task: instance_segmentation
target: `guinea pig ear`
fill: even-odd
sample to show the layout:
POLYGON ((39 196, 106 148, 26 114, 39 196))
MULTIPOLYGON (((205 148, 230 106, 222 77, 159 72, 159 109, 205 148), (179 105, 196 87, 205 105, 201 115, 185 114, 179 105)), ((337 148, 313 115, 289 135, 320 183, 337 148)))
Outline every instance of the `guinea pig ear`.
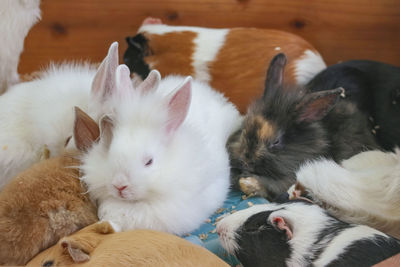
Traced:
POLYGON ((60 243, 61 247, 65 249, 65 250, 76 263, 81 263, 89 260, 90 258, 90 252, 92 252, 94 248, 87 242, 81 242, 71 237, 65 237, 60 243))
POLYGON ((284 70, 287 62, 286 54, 280 53, 277 55, 272 59, 267 72, 267 75, 265 83, 264 94, 263 96, 264 100, 274 96, 276 92, 282 90, 284 70))
POLYGON ((303 99, 297 106, 296 109, 299 113, 297 121, 300 122, 311 122, 320 120, 326 116, 331 109, 335 106, 339 99, 340 95, 344 93, 344 89, 341 87, 334 89, 330 90, 326 90, 308 94, 303 99))
POLYGON ((81 151, 85 152, 90 148, 93 143, 97 141, 100 135, 100 130, 97 123, 88 115, 78 107, 75 107, 75 117, 73 133, 74 140, 77 148, 81 151))
POLYGON ((152 70, 147 77, 137 88, 141 93, 144 93, 148 91, 157 89, 161 79, 161 74, 156 70, 152 70))
POLYGON ((185 119, 187 115, 189 108, 191 100, 191 83, 192 79, 189 75, 185 80, 183 84, 175 90, 173 95, 169 98, 168 111, 167 134, 172 134, 178 129, 185 119))
POLYGON ((115 72, 118 65, 119 60, 118 49, 118 42, 113 42, 109 48, 107 56, 104 59, 99 67, 93 80, 91 89, 91 93, 95 98, 98 102, 102 103, 112 94, 115 89, 115 72))
POLYGON ((108 149, 111 143, 113 136, 113 131, 114 125, 113 121, 109 116, 105 115, 100 120, 100 139, 101 141, 105 146, 108 149))
POLYGON ((292 229, 291 229, 289 224, 285 221, 284 217, 280 216, 274 216, 272 212, 269 219, 272 225, 278 229, 282 231, 286 234, 288 240, 290 240, 293 238, 293 234, 292 229))

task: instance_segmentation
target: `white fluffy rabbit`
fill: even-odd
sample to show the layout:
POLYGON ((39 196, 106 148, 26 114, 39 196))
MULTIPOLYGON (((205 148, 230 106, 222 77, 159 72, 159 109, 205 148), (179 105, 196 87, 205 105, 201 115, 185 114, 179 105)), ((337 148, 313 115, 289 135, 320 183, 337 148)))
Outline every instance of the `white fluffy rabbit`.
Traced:
POLYGON ((18 84, 12 87, 4 94, 0 96, 0 189, 13 177, 18 173, 49 154, 53 156, 59 155, 72 134, 74 117, 74 106, 78 106, 89 113, 93 118, 97 119, 106 108, 106 103, 113 86, 115 70, 118 65, 118 43, 113 43, 110 47, 108 55, 103 61, 96 74, 96 70, 88 64, 66 64, 49 68, 40 78, 32 81, 18 84))
POLYGON ((31 28, 40 18, 40 0, 0 0, 0 35, 2 42, 0 52, 0 95, 10 86, 18 82, 19 78, 17 71, 20 55, 23 50, 25 38, 31 28))
POLYGON ((83 181, 88 185, 88 192, 98 203, 99 219, 112 221, 122 230, 145 228, 164 231, 176 234, 184 234, 196 229, 202 223, 223 203, 229 189, 229 160, 225 145, 229 134, 238 128, 242 119, 236 108, 221 95, 205 84, 194 81, 189 77, 171 76, 160 81, 160 74, 156 71, 152 71, 142 85, 134 90, 129 79, 129 69, 124 65, 119 65, 116 74, 115 115, 103 117, 100 122, 101 137, 99 142, 92 146, 82 160, 83 181))
POLYGON ((303 196, 310 197, 313 201, 322 206, 335 216, 345 221, 353 223, 366 224, 398 238, 400 237, 400 151, 397 149, 395 153, 378 151, 369 151, 358 154, 343 162, 339 165, 331 160, 322 159, 303 165, 297 173, 297 184, 293 186, 289 190, 289 197, 294 198, 303 196))

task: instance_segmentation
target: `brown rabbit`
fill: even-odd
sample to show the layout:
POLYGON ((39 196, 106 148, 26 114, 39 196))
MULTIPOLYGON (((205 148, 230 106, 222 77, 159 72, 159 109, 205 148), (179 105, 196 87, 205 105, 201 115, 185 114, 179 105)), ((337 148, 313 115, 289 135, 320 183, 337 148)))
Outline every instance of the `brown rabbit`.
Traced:
MULTIPOLYGON (((53 245, 61 238, 97 221, 97 210, 88 197, 85 186, 79 180, 79 168, 80 161, 77 159, 80 153, 75 150, 65 152, 62 156, 41 161, 17 176, 0 192, 0 265, 18 265, 25 264, 36 254, 53 245)), ((92 119, 78 110, 76 112, 75 124, 92 119)), ((100 133, 87 130, 86 136, 96 137, 100 133)), ((91 120, 91 124, 97 124, 91 120)))
POLYGON ((228 265, 215 255, 203 248, 179 237, 166 233, 149 230, 137 230, 115 233, 112 227, 106 220, 89 226, 70 236, 62 239, 57 244, 38 255, 28 263, 28 266, 131 266, 139 267, 140 266, 178 266, 207 266, 214 267, 228 265))

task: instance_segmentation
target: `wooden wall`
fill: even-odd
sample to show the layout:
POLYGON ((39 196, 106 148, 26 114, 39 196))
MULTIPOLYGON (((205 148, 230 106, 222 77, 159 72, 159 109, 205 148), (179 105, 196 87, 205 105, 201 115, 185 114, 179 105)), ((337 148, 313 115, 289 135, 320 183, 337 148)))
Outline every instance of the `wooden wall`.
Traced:
POLYGON ((321 53, 328 64, 350 59, 372 59, 400 65, 400 0, 42 0, 42 20, 31 30, 25 42, 25 50, 21 57, 19 72, 26 73, 37 70, 51 60, 58 61, 69 59, 88 59, 95 62, 103 59, 110 43, 115 40, 120 41, 120 53, 122 54, 126 47, 124 36, 134 35, 144 18, 151 16, 161 18, 166 24, 212 27, 247 27, 276 28, 292 32, 302 36, 311 42, 321 53))

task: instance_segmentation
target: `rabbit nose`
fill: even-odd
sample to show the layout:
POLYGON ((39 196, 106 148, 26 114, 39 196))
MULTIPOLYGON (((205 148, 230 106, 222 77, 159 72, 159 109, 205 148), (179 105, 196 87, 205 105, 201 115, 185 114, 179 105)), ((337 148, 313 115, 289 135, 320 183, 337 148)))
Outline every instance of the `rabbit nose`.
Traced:
POLYGON ((126 186, 121 186, 119 187, 114 185, 114 186, 120 193, 125 189, 128 187, 125 185, 126 186))

